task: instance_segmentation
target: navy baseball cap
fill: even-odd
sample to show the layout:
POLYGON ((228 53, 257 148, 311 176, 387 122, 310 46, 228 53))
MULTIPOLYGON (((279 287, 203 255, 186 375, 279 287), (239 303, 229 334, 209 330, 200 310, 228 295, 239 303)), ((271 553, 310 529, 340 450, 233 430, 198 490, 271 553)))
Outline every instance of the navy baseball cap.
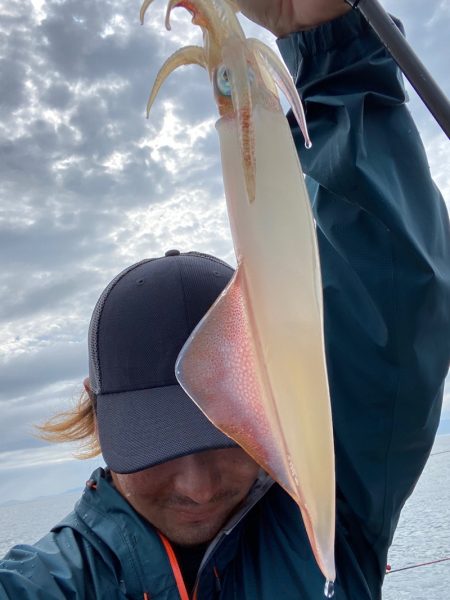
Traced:
POLYGON ((234 447, 235 443, 212 425, 177 382, 174 369, 179 352, 194 328, 223 290, 233 274, 233 269, 224 262, 212 256, 195 252, 181 253, 177 250, 170 250, 161 258, 144 260, 124 270, 106 288, 99 299, 92 315, 89 331, 89 363, 90 385, 97 398, 96 409, 100 444, 106 464, 114 471, 120 473, 132 473, 189 454, 205 450, 234 447))

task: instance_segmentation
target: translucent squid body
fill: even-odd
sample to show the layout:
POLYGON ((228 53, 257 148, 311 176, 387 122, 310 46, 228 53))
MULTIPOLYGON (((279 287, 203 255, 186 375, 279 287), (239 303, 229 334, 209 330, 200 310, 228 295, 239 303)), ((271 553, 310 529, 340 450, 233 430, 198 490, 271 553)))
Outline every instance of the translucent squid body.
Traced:
MULTIPOLYGON (((273 51, 258 40, 246 38, 236 16, 238 6, 230 0, 169 0, 165 24, 169 30, 172 8, 183 7, 192 14, 192 22, 202 28, 204 47, 188 46, 177 51, 167 60, 157 75, 147 106, 149 110, 165 78, 178 66, 197 63, 208 71, 221 118, 216 126, 220 139, 224 183, 229 217, 238 266, 230 283, 194 331, 180 353, 176 367, 179 382, 210 420, 243 448, 287 491, 298 504, 317 563, 327 579, 325 594, 331 598, 335 573, 334 559, 335 493, 333 436, 323 336, 322 284, 314 223, 300 165, 289 127, 278 98, 278 87, 285 93, 305 136, 306 146, 310 145, 301 104, 289 73, 273 51)), ((141 10, 141 21, 152 0, 145 0, 141 10)))

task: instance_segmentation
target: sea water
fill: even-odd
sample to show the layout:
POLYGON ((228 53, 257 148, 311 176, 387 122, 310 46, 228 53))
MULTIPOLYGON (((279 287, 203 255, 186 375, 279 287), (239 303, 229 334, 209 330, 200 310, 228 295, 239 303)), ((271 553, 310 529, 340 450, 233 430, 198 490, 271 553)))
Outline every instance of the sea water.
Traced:
POLYGON ((430 457, 412 495, 403 509, 395 536, 389 553, 388 562, 392 569, 385 579, 383 600, 450 600, 450 560, 396 572, 399 569, 450 557, 450 435, 437 437, 430 457))
MULTIPOLYGON (((392 572, 386 576, 383 592, 383 600, 445 600, 450 598, 450 560, 420 567, 414 565, 450 557, 450 435, 438 437, 429 460, 413 494, 404 507, 388 559, 392 572), (405 570, 395 572, 406 567, 415 567, 405 570)), ((40 498, 26 502, 0 506, 0 557, 2 557, 12 545, 20 543, 34 543, 71 510, 80 493, 72 493, 40 498)))

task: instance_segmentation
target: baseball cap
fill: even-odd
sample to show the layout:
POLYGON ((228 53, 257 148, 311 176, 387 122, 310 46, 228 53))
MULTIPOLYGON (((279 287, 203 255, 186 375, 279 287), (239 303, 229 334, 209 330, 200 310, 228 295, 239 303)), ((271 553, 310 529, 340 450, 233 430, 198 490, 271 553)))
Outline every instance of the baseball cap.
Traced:
POLYGON ((233 274, 233 269, 224 262, 212 256, 196 252, 181 253, 177 250, 169 250, 163 257, 144 260, 129 267, 112 280, 100 297, 93 312, 89 329, 89 363, 90 385, 97 398, 96 408, 99 439, 106 464, 114 471, 120 473, 132 473, 194 452, 237 446, 234 442, 213 426, 177 382, 174 370, 178 354, 192 331, 225 287, 233 274))

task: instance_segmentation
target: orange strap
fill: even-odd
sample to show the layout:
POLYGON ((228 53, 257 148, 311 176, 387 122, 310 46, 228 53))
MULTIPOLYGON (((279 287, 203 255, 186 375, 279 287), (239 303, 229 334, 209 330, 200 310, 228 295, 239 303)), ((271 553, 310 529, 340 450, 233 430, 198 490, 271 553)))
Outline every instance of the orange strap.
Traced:
POLYGON ((180 568, 174 551, 169 541, 162 533, 158 531, 158 534, 163 544, 169 559, 172 569, 177 585, 181 600, 190 600, 186 588, 180 568))

